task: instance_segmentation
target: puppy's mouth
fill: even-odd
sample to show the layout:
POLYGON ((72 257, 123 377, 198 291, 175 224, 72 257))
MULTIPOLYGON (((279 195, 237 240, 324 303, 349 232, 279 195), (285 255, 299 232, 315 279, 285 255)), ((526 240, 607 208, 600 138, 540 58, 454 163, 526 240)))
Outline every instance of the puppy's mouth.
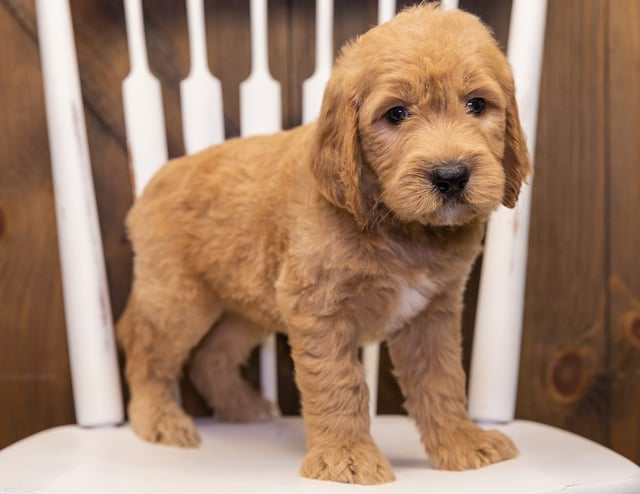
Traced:
POLYGON ((442 204, 429 214, 427 219, 427 223, 437 226, 455 226, 467 223, 479 214, 475 207, 467 201, 463 193, 453 196, 442 197, 442 204))

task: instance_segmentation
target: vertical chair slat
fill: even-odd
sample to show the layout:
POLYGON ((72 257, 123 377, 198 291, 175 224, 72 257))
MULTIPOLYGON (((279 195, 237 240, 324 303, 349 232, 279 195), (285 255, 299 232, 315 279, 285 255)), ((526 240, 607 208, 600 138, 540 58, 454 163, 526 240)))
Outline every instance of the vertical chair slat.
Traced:
POLYGON ((388 21, 396 15, 396 11, 397 7, 396 4, 396 0, 378 0, 378 25, 388 21))
POLYGON ((377 412, 378 393, 379 371, 379 367, 380 343, 370 343, 363 346, 362 353, 362 360, 365 372, 365 379, 369 392, 369 408, 371 416, 375 416, 377 412))
POLYGON ((68 0, 38 0, 36 5, 39 42, 40 46, 54 190, 68 343, 76 420, 80 425, 91 426, 115 424, 123 421, 123 409, 111 311, 90 161, 71 18, 68 0))
POLYGON ((205 18, 203 0, 186 0, 188 23, 190 58, 190 71, 187 78, 180 82, 180 92, 183 123, 183 133, 186 153, 191 154, 223 141, 225 136, 222 91, 220 81, 211 74, 208 65, 205 26, 205 18))
POLYGON ((130 71, 123 83, 123 97, 126 131, 132 177, 136 196, 140 195, 147 183, 155 173, 168 159, 165 125, 160 83, 150 72, 147 57, 141 0, 125 0, 125 13, 130 62, 130 71))
MULTIPOLYGON (((250 9, 251 35, 251 72, 249 78, 241 83, 240 90, 240 102, 241 134, 246 137, 251 135, 272 133, 281 130, 282 125, 281 108, 281 92, 279 83, 273 79, 270 73, 268 63, 268 43, 267 0, 251 0, 250 9)), ((262 395, 267 399, 277 403, 278 398, 276 334, 271 334, 262 345, 260 351, 260 381, 262 395)))
MULTIPOLYGON (((376 415, 377 411, 379 372, 379 363, 380 347, 379 343, 370 343, 363 346, 362 353, 362 359, 365 372, 365 379, 369 392, 369 409, 372 416, 376 415)), ((378 5, 378 24, 386 22, 396 15, 396 0, 379 0, 378 5)))
POLYGON ((274 80, 270 73, 268 63, 268 45, 267 0, 251 0, 250 9, 251 35, 251 72, 249 78, 240 84, 240 114, 241 136, 247 136, 273 133, 282 129, 281 93, 280 84, 274 80))
MULTIPOLYGON (((485 243, 473 346, 469 390, 469 413, 475 420, 491 422, 509 422, 514 417, 518 376, 523 314, 531 193, 530 187, 526 184, 521 191, 518 205, 512 210, 502 207, 492 215, 489 222, 485 243)), ((535 149, 539 89, 546 18, 546 0, 513 0, 509 37, 508 58, 513 68, 516 88, 516 94, 522 126, 527 136, 528 148, 532 154, 535 149)))
POLYGON ((260 348, 260 385, 262 396, 276 404, 278 403, 278 376, 277 339, 276 334, 270 334, 263 342, 260 348))
POLYGON ((333 63, 333 43, 332 39, 333 23, 333 0, 316 0, 316 45, 315 49, 316 57, 316 66, 313 75, 303 82, 302 121, 304 124, 308 123, 316 119, 319 115, 325 86, 330 76, 331 70, 333 63))
POLYGON ((448 10, 457 9, 459 5, 459 0, 441 0, 441 8, 444 10, 448 10))

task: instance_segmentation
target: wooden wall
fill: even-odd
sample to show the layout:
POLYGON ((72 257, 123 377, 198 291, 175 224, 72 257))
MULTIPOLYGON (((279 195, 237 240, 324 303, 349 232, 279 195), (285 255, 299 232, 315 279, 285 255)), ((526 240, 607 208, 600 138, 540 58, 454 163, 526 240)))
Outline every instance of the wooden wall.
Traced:
MULTIPOLYGON (((640 0, 550 0, 537 145, 524 335, 517 415, 563 427, 599 441, 640 463, 640 138, 640 0)), ((53 200, 33 0, 0 0, 0 395, 0 447, 39 430, 74 421, 65 336, 53 200)), ((71 0, 95 181, 114 315, 121 313, 131 281, 131 254, 121 225, 131 201, 120 87, 128 68, 122 1, 71 0)), ((270 0, 270 69, 283 86, 285 127, 301 122, 301 82, 313 72, 314 2, 307 0, 270 0)), ((163 83, 170 156, 183 154, 177 84, 189 71, 184 4, 174 0, 144 1, 151 66, 163 83)), ((227 135, 238 135, 238 85, 249 73, 248 0, 207 0, 210 67, 223 81, 227 135)), ((336 2, 335 46, 376 22, 375 0, 336 2)), ((498 38, 507 45, 508 0, 463 0, 462 6, 479 14, 495 27, 498 38)), ((383 412, 401 412, 401 399, 384 360, 379 408, 383 412)), ((290 360, 281 357, 281 401, 286 413, 297 412, 297 394, 291 383, 290 360)), ((465 323, 465 349, 469 349, 477 275, 470 282, 465 323)), ((185 384, 187 407, 199 414, 205 409, 185 384)), ((255 364, 246 373, 255 380, 255 364)))

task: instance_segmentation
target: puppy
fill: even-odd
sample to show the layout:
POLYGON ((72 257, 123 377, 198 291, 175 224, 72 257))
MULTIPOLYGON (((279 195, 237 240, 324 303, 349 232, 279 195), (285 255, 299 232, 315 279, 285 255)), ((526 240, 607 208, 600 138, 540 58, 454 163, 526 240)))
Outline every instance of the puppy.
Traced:
POLYGON ((344 48, 328 84, 318 122, 273 135, 231 140, 195 155, 173 160, 161 169, 132 208, 126 223, 135 254, 133 290, 116 332, 127 356, 126 372, 131 393, 129 416, 132 428, 145 440, 186 447, 199 444, 195 425, 175 401, 171 389, 195 346, 191 379, 221 419, 252 420, 271 415, 273 408, 243 381, 238 370, 252 350, 273 328, 289 335, 307 435, 307 453, 300 472, 307 477, 362 484, 384 483, 395 479, 392 469, 369 433, 368 392, 357 354, 359 344, 386 339, 408 412, 415 421, 431 464, 438 468, 456 470, 475 468, 516 456, 514 443, 497 431, 482 431, 467 416, 460 329, 463 290, 471 267, 480 250, 486 218, 500 203, 512 208, 530 167, 516 107, 511 69, 488 30, 475 16, 457 11, 445 12, 426 4, 405 10, 389 23, 376 27, 344 48))

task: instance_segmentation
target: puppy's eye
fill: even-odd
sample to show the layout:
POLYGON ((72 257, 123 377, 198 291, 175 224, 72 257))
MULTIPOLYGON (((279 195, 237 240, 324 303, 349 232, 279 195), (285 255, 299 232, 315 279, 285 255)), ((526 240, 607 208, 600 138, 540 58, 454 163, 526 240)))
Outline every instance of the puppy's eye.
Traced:
POLYGON ((466 108, 468 113, 474 116, 479 116, 483 114, 485 110, 487 105, 486 101, 482 98, 473 98, 466 102, 466 108))
POLYGON ((408 118, 409 114, 408 110, 405 107, 399 106, 392 108, 386 112, 385 117, 389 122, 395 125, 399 124, 407 118, 408 118))

